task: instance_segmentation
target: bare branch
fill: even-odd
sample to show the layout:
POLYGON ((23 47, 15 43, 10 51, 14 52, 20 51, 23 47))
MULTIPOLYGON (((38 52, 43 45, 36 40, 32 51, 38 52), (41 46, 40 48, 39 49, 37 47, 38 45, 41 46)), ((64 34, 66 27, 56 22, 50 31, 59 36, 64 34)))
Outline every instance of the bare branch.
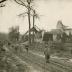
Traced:
POLYGON ((39 15, 37 14, 34 16, 39 19, 40 19, 39 15))
POLYGON ((1 0, 0 3, 3 3, 4 2, 8 0, 1 0))
POLYGON ((5 7, 5 5, 3 4, 1 4, 0 7, 5 7))
POLYGON ((33 10, 33 14, 35 17, 36 18, 40 19, 40 18, 37 12, 35 11, 37 10, 33 10))
MULTIPOLYGON (((28 6, 21 0, 13 0, 18 4, 24 6, 28 9, 28 6)), ((30 6, 30 11, 31 9, 33 13, 29 15, 33 16, 34 10, 35 12, 35 17, 39 19, 41 18, 39 16, 33 8, 34 7, 30 6)), ((29 13, 26 12, 24 13, 22 13, 17 16, 22 17, 20 16, 24 17, 27 16, 25 15, 29 13)), ((35 0, 30 1, 33 2, 35 0)))
POLYGON ((27 8, 27 7, 24 2, 23 2, 20 0, 19 0, 23 5, 24 6, 27 8))
POLYGON ((25 17, 27 13, 27 12, 23 13, 22 13, 17 16, 21 17, 25 17))
MULTIPOLYGON (((19 2, 17 0, 13 0, 18 4, 24 6, 28 9, 28 7, 25 3, 20 0, 19 1, 19 2), (22 3, 19 3, 20 1, 22 3)), ((34 10, 31 6, 30 9, 31 10, 33 11, 34 10)))
POLYGON ((18 1, 22 2, 20 4, 17 0, 13 0, 18 4, 24 6, 27 8, 27 7, 24 2, 23 2, 20 0, 18 1))

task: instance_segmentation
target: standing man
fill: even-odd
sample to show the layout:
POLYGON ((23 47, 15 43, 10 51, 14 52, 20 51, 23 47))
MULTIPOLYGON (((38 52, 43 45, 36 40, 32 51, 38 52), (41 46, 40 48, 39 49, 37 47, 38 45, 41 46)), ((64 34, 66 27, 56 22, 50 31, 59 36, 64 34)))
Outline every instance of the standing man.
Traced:
POLYGON ((51 42, 49 42, 45 44, 45 48, 44 52, 46 63, 49 63, 50 58, 50 54, 51 42))

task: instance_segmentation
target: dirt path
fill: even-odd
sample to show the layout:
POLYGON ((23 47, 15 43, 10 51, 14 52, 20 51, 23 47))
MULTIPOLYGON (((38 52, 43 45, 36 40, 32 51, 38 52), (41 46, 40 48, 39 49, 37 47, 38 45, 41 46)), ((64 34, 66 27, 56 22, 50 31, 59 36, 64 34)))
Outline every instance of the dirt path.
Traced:
POLYGON ((19 61, 17 62, 19 62, 24 65, 28 65, 26 66, 30 69, 27 71, 32 72, 41 72, 41 71, 36 69, 31 65, 30 65, 20 58, 18 56, 14 55, 15 59, 19 61))
MULTIPOLYGON (((29 63, 36 64, 40 63, 40 65, 42 68, 42 70, 44 65, 45 59, 44 58, 44 54, 42 53, 35 52, 30 50, 27 56, 26 51, 23 53, 23 57, 25 57, 24 60, 25 60, 29 63), (32 60, 33 60, 33 61, 32 62, 32 60)), ((66 59, 67 58, 60 58, 53 56, 51 56, 51 60, 52 60, 59 63, 63 65, 66 65, 68 66, 69 64, 66 59), (66 64, 64 64, 64 63, 65 63, 66 64)), ((50 64, 47 65, 47 67, 51 69, 52 67, 54 70, 56 69, 60 70, 60 72, 69 72, 65 70, 65 71, 62 70, 64 69, 57 67, 59 66, 54 65, 50 63, 50 64), (55 68, 55 66, 56 66, 56 67, 55 68)), ((34 64, 34 66, 35 66, 35 65, 34 64)), ((71 66, 72 66, 72 65, 71 64, 71 66)), ((38 67, 39 67, 39 66, 38 65, 38 67)), ((44 71, 44 70, 43 69, 43 71, 44 71)), ((46 72, 47 72, 47 71, 46 70, 46 72)), ((56 72, 57 71, 55 71, 55 72, 56 72)))
MULTIPOLYGON (((16 63, 19 64, 27 66, 27 68, 26 72, 43 72, 41 70, 34 67, 33 65, 26 62, 18 56, 15 54, 11 52, 13 51, 11 51, 6 47, 4 48, 6 48, 9 53, 10 51, 11 56, 15 61, 16 59, 16 63)), ((14 63, 14 65, 15 65, 15 64, 14 63)))
POLYGON ((49 71, 54 72, 52 71, 57 72, 69 72, 65 70, 61 68, 60 68, 57 66, 50 63, 45 65, 45 62, 44 55, 40 54, 30 51, 29 52, 28 54, 25 50, 24 53, 20 53, 15 55, 14 53, 14 57, 22 64, 26 64, 28 66, 29 70, 29 72, 49 72, 49 71), (46 67, 46 68, 45 69, 45 67, 46 67), (45 70, 46 70, 47 71, 45 71, 45 70))

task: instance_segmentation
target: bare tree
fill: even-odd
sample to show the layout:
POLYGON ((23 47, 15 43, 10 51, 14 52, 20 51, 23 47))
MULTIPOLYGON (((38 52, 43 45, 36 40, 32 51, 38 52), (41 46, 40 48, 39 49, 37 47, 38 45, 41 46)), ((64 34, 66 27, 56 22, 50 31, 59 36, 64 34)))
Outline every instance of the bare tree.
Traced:
MULTIPOLYGON (((28 16, 29 28, 29 45, 31 45, 31 35, 30 31, 31 27, 30 17, 31 13, 31 10, 34 10, 31 8, 31 4, 33 0, 25 0, 27 1, 23 0, 25 1, 21 0, 13 0, 20 5, 21 5, 27 8, 28 12, 27 11, 28 16), (26 1, 27 4, 25 4, 26 1)), ((22 15, 22 14, 21 13, 21 15, 22 15)))

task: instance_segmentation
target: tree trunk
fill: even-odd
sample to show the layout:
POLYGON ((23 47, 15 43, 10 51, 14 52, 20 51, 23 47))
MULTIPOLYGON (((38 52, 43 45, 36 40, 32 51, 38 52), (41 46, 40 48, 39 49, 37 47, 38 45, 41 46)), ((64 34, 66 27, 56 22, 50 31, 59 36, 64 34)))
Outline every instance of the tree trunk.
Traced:
POLYGON ((33 44, 34 42, 34 27, 35 19, 34 18, 35 16, 33 14, 33 44))
POLYGON ((30 18, 30 3, 27 5, 29 6, 28 9, 28 15, 29 27, 29 47, 31 44, 31 35, 30 31, 31 27, 30 18))

